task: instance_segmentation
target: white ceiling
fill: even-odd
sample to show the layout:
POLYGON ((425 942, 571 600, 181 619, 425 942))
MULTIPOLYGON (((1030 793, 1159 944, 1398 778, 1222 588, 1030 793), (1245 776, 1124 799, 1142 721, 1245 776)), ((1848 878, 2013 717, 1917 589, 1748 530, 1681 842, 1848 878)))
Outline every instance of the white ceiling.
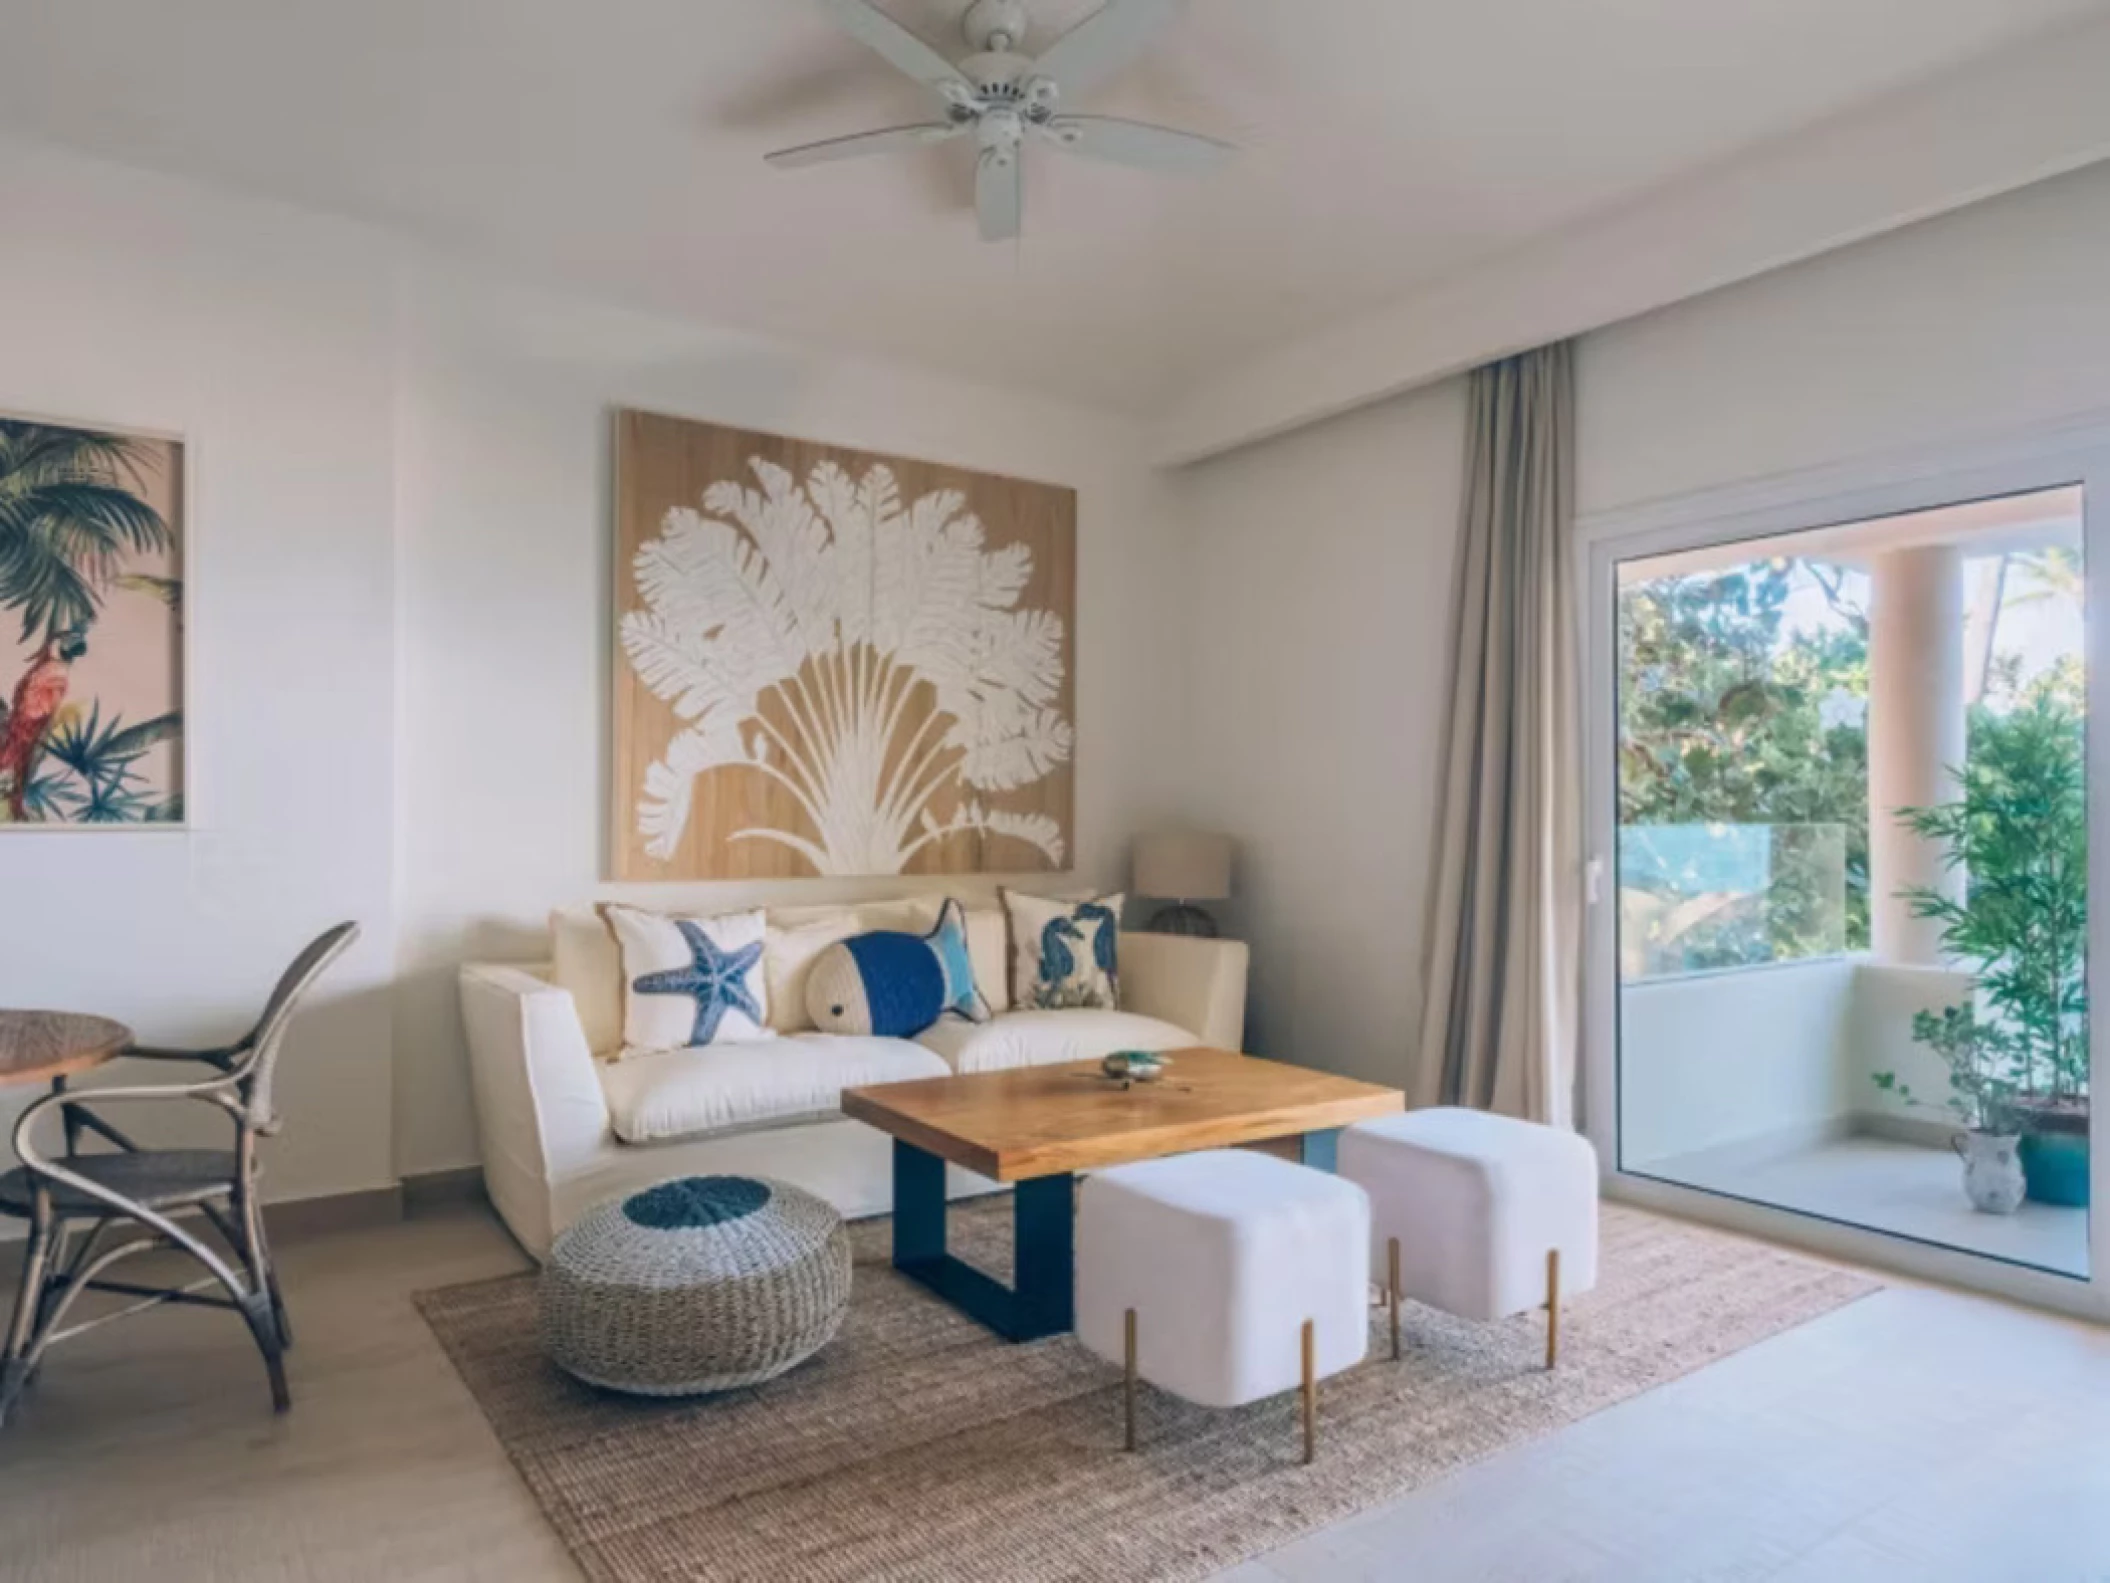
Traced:
MULTIPOLYGON (((385 223, 640 305, 1146 411, 1264 349, 1371 310, 1715 161, 2064 21, 2106 14, 2107 0, 1195 0, 1150 58, 1091 105, 1233 138, 1248 150, 1227 174, 1194 185, 1040 153, 1030 157, 1026 240, 1015 249, 980 244, 970 215, 970 155, 957 145, 900 159, 777 174, 759 162, 766 149, 921 117, 920 91, 793 0, 0 0, 0 127, 385 223)), ((952 53, 964 0, 887 0, 894 14, 952 53)), ((1039 44, 1091 9, 1095 0, 1034 0, 1039 44)))

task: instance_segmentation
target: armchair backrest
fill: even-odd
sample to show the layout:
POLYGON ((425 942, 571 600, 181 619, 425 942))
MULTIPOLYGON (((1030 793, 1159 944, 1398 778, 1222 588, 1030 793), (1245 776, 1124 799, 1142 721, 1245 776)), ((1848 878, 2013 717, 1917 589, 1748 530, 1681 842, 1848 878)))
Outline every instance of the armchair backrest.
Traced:
POLYGON ((300 1000, 319 977, 358 938, 359 924, 347 921, 330 928, 308 944, 281 975, 256 1026, 243 1041, 232 1069, 241 1084, 244 1106, 251 1125, 268 1130, 273 1123, 272 1082, 279 1051, 287 1027, 300 1000))

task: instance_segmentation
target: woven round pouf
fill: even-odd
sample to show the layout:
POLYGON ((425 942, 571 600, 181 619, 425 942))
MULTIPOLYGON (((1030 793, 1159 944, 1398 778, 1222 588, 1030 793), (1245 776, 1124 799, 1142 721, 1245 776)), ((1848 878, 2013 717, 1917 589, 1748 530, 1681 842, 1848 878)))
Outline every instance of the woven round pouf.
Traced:
POLYGON ((540 1280, 541 1333, 556 1364, 589 1384, 635 1394, 675 1396, 727 1390, 768 1380, 810 1357, 836 1333, 849 1301, 852 1259, 843 1219, 831 1205, 797 1187, 767 1179, 715 1176, 678 1179, 596 1207, 556 1239, 540 1280))

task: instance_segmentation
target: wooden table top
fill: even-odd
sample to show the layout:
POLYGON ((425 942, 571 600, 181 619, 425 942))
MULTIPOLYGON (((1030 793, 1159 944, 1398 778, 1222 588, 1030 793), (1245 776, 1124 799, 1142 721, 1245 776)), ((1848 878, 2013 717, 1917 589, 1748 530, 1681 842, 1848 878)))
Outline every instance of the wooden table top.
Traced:
POLYGON ((1300 1067, 1213 1049, 1171 1051, 1165 1078, 1124 1088, 1102 1077, 1096 1060, 853 1088, 842 1093, 843 1113, 987 1177, 1004 1182, 1077 1171, 1182 1152, 1251 1143, 1339 1127, 1405 1109, 1403 1092, 1300 1067))
POLYGON ((41 1082, 90 1068, 109 1060, 135 1041, 132 1030, 115 1020, 96 1016, 52 1011, 0 1011, 0 1085, 41 1082))

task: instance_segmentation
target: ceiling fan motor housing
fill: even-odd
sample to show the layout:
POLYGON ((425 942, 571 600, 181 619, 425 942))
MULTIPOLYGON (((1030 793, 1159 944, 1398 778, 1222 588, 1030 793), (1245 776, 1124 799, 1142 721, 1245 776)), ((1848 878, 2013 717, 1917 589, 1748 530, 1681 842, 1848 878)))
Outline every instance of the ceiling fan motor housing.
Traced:
POLYGON ((1025 42, 1027 19, 1025 0, 975 0, 963 17, 963 30, 970 45, 977 52, 1009 53, 1018 51, 1025 42))

